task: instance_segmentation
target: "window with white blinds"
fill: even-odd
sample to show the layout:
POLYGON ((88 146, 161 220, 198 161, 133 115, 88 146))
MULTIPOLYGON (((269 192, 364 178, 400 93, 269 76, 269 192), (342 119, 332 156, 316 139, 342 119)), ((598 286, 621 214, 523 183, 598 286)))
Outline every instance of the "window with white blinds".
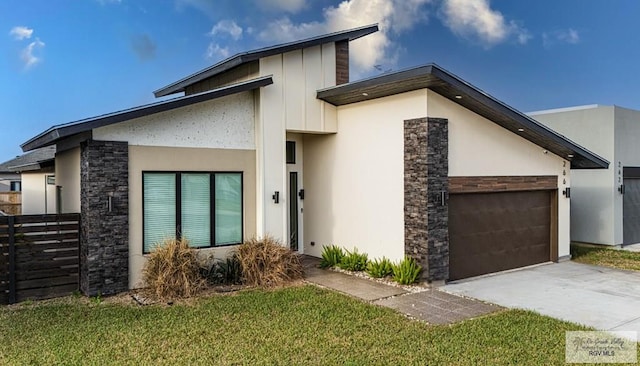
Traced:
POLYGON ((144 252, 150 252, 154 247, 165 239, 175 237, 176 219, 176 175, 172 173, 156 173, 152 174, 144 174, 143 179, 144 201, 143 205, 144 247, 144 252))
POLYGON ((230 244, 242 241, 242 182, 240 174, 235 173, 215 174, 215 243, 218 245, 230 244))
POLYGON ((187 239, 192 247, 206 247, 210 246, 211 240, 211 192, 210 188, 211 174, 189 174, 181 174, 181 236, 187 239))
POLYGON ((242 173, 238 172, 211 173, 193 172, 185 173, 175 172, 143 172, 143 223, 144 241, 143 250, 146 254, 166 238, 184 237, 192 247, 207 247, 240 244, 243 239, 243 188, 242 173))

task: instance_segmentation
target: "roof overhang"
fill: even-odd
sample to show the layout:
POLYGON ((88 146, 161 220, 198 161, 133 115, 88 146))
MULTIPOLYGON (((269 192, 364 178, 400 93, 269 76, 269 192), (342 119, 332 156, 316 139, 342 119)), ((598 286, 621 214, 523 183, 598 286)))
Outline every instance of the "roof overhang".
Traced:
POLYGON ((22 150, 26 152, 32 150, 42 147, 52 145, 63 139, 101 127, 162 112, 234 94, 252 90, 272 84, 273 82, 271 75, 247 81, 200 93, 136 107, 129 109, 73 122, 60 125, 54 126, 29 140, 21 145, 22 150))
POLYGON ((46 168, 50 168, 55 166, 55 159, 49 159, 34 163, 12 166, 10 166, 9 169, 15 172, 21 173, 24 172, 36 171, 41 170, 46 168))
POLYGON ((499 125, 512 132, 571 162, 571 169, 587 169, 608 168, 608 161, 547 127, 528 116, 507 105, 502 102, 434 64, 430 64, 324 89, 317 91, 317 98, 334 105, 339 106, 416 90, 427 88, 499 125))
POLYGON ((310 38, 304 40, 287 43, 246 52, 240 53, 230 57, 173 83, 154 91, 155 97, 160 97, 185 91, 185 88, 195 83, 224 72, 246 63, 257 60, 261 58, 328 43, 348 40, 351 41, 378 31, 379 29, 377 24, 362 27, 310 38))

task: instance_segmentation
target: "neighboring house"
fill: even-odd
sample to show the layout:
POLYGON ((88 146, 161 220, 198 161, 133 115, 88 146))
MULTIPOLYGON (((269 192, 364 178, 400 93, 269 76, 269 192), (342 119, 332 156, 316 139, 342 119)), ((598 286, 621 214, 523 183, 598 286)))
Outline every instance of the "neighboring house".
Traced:
POLYGON ((548 110, 530 113, 532 117, 612 162, 607 170, 582 170, 572 172, 571 199, 571 240, 581 242, 610 245, 623 245, 640 243, 640 111, 632 110, 615 106, 590 105, 578 107, 548 110))
POLYGON ((9 163, 11 160, 0 164, 0 192, 21 192, 21 181, 20 174, 10 169, 7 163, 9 163))
POLYGON ((11 181, 9 187, 9 191, 21 192, 21 207, 20 212, 13 212, 24 214, 43 214, 56 212, 56 191, 54 171, 54 167, 55 145, 46 147, 27 152, 24 154, 0 164, 0 177, 8 177, 11 181))
POLYGON ((146 254, 164 237, 183 235, 204 255, 223 256, 251 235, 273 235, 298 252, 319 257, 324 245, 335 244, 368 253, 371 258, 386 256, 395 262, 410 254, 424 267, 423 279, 430 281, 452 280, 542 262, 559 260, 569 256, 569 200, 561 194, 570 185, 569 168, 607 168, 608 162, 433 64, 353 82, 349 81, 349 42, 379 30, 373 25, 239 54, 154 92, 157 97, 183 92, 181 97, 50 128, 22 145, 25 151, 56 144, 56 183, 61 186, 62 212, 82 212, 81 289, 86 295, 107 294, 139 286, 146 254))

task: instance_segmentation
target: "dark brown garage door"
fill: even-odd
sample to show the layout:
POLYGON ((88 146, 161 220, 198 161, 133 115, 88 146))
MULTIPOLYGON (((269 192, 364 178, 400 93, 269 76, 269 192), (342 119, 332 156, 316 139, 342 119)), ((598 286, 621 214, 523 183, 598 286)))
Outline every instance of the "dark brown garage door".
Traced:
POLYGON ((455 194, 450 195, 449 208, 450 269, 449 280, 454 280, 550 261, 551 223, 551 193, 547 191, 519 191, 517 192, 455 194))

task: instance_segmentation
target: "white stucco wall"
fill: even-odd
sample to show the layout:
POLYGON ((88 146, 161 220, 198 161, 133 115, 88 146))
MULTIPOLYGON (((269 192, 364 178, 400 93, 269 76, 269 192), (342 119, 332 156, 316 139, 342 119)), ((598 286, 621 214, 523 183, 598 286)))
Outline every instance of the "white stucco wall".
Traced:
POLYGON ((56 192, 55 185, 50 185, 46 184, 46 177, 54 174, 53 170, 49 172, 22 173, 22 214, 39 214, 56 213, 56 192))
POLYGON ((428 108, 430 117, 447 118, 449 131, 449 176, 558 176, 558 253, 559 257, 569 256, 570 252, 570 210, 571 200, 564 197, 561 192, 571 184, 569 162, 558 156, 551 153, 545 153, 543 148, 513 133, 434 92, 429 91, 428 108))
POLYGON ((304 186, 305 190, 304 223, 305 235, 304 246, 305 254, 320 256, 323 246, 334 244, 350 249, 357 247, 359 251, 369 254, 370 258, 379 258, 383 256, 395 261, 404 257, 404 120, 427 116, 426 90, 421 90, 369 101, 338 107, 338 133, 334 135, 304 135, 304 186))
MULTIPOLYGON (((334 135, 304 135, 305 235, 305 254, 320 256, 323 245, 337 244, 351 250, 354 246, 374 259, 384 256, 399 261, 404 255, 404 120, 424 117, 447 118, 449 122, 449 176, 531 175, 557 175, 559 189, 570 185, 568 162, 550 153, 544 154, 544 149, 429 90, 420 90, 344 106, 338 108, 338 133, 334 135)), ((570 200, 558 193, 558 253, 560 257, 569 255, 569 216, 570 200)))
POLYGON ((80 147, 57 152, 55 158, 55 165, 56 185, 61 187, 61 202, 59 202, 60 208, 62 213, 80 213, 80 152, 80 147))
POLYGON ((611 162, 608 169, 584 170, 572 170, 571 201, 571 240, 582 242, 610 245, 620 244, 622 240, 622 228, 620 220, 622 207, 620 194, 617 190, 617 159, 615 155, 614 132, 614 108, 610 106, 590 106, 582 108, 574 108, 537 112, 531 114, 532 117, 570 139, 611 162))
POLYGON ((203 147, 237 149, 255 149, 254 108, 254 93, 250 91, 212 100, 111 125, 94 129, 93 136, 94 140, 117 141, 128 141, 130 145, 182 147, 203 147))

